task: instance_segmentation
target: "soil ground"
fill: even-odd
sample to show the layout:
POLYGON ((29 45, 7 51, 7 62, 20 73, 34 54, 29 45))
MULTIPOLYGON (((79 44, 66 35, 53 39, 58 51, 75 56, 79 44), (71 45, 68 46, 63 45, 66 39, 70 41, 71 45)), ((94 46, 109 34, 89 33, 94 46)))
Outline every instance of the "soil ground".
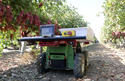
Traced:
POLYGON ((94 44, 87 47, 82 48, 86 50, 89 52, 89 58, 90 56, 89 63, 90 63, 88 69, 86 73, 82 79, 76 79, 73 73, 73 71, 57 70, 52 70, 47 73, 43 75, 41 75, 37 73, 35 61, 33 61, 33 59, 31 55, 27 54, 25 54, 22 56, 18 54, 3 54, 2 58, 1 56, 0 59, 0 81, 125 81, 125 52, 115 49, 109 47, 101 44, 94 44))

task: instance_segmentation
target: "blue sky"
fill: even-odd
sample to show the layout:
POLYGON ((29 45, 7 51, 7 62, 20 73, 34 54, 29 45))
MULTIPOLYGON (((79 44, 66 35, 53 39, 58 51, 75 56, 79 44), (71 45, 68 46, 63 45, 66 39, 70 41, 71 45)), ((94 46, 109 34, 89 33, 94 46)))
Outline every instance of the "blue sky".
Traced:
POLYGON ((103 14, 98 17, 97 14, 103 10, 101 6, 104 4, 102 3, 106 0, 67 0, 67 2, 70 6, 70 4, 76 7, 78 12, 79 12, 79 14, 83 16, 86 21, 90 22, 90 25, 89 25, 93 30, 99 40, 99 38, 101 28, 103 25, 104 19, 103 14))

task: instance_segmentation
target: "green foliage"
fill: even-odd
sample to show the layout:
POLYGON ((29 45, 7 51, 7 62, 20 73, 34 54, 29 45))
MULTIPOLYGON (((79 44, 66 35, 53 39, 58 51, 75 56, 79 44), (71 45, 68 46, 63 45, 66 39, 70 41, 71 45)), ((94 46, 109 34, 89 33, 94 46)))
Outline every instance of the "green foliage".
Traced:
POLYGON ((42 17, 41 18, 44 24, 45 24, 47 20, 51 20, 52 23, 57 23, 62 27, 68 28, 75 27, 84 27, 82 26, 86 27, 87 26, 87 22, 85 21, 81 15, 79 15, 79 13, 75 10, 77 9, 71 6, 69 6, 65 3, 67 2, 59 1, 58 3, 58 1, 54 3, 53 1, 46 1, 48 2, 44 2, 42 7, 41 7, 39 12, 37 13, 42 14, 42 17), (45 19, 43 18, 44 16, 45 18, 45 19))
POLYGON ((113 33, 111 32, 121 31, 119 32, 124 32, 125 30, 125 1, 123 0, 105 0, 105 1, 102 7, 103 7, 104 10, 103 13, 105 17, 104 26, 102 29, 101 34, 101 39, 109 40, 113 38, 111 34, 113 33))

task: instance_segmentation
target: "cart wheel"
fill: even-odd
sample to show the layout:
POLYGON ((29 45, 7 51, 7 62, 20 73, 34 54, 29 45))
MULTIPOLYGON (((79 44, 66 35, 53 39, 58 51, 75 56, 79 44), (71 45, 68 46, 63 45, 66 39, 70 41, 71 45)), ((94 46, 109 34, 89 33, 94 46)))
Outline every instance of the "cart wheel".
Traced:
POLYGON ((85 72, 85 58, 84 54, 81 53, 77 53, 74 60, 74 66, 73 71, 76 78, 82 78, 85 72))
POLYGON ((86 71, 89 65, 89 55, 87 51, 83 51, 82 53, 84 54, 85 58, 85 71, 86 71))
POLYGON ((37 60, 37 61, 36 65, 37 63, 37 68, 38 74, 43 74, 47 72, 47 69, 45 68, 46 66, 46 53, 45 52, 41 54, 40 54, 37 60))

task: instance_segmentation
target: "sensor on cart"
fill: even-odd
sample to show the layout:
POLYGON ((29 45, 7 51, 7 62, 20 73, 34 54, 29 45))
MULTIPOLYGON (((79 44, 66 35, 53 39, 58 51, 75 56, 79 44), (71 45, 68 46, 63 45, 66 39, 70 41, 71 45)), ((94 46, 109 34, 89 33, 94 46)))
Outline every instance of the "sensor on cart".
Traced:
POLYGON ((55 31, 54 26, 54 24, 50 25, 40 25, 40 36, 47 37, 45 36, 49 37, 53 37, 55 34, 54 29, 55 31))

